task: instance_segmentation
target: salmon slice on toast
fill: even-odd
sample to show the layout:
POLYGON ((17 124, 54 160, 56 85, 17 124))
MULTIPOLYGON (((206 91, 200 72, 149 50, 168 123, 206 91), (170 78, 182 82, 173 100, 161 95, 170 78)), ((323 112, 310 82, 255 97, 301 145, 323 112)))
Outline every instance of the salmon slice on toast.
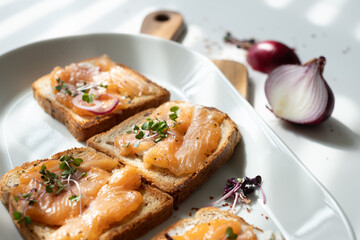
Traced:
POLYGON ((99 57, 89 59, 63 67, 55 67, 52 72, 40 78, 34 82, 32 86, 35 99, 44 110, 53 117, 63 123, 77 140, 83 141, 96 134, 109 129, 129 117, 137 113, 146 109, 156 107, 164 102, 169 100, 170 94, 167 90, 156 84, 134 70, 122 64, 113 62, 108 56, 104 55, 99 57))
POLYGON ((173 204, 173 198, 165 193, 144 183, 136 168, 122 165, 117 160, 95 150, 91 148, 74 148, 54 155, 49 159, 28 162, 12 170, 3 176, 0 183, 0 199, 9 211, 21 235, 26 239, 134 239, 144 234, 152 228, 164 221, 171 215, 173 204))
POLYGON ((106 132, 94 136, 87 141, 87 145, 118 159, 121 163, 136 167, 141 175, 152 185, 168 193, 174 197, 175 203, 179 203, 198 187, 230 158, 236 145, 240 140, 241 135, 236 125, 228 115, 214 108, 205 107, 181 101, 171 101, 163 104, 157 108, 146 110, 130 118, 106 132))

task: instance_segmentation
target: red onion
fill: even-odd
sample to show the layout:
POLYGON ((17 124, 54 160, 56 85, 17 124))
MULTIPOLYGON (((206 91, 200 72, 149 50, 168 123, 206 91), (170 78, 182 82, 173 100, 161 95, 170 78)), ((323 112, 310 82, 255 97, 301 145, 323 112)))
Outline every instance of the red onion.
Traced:
POLYGON ((118 105, 119 101, 118 97, 115 96, 110 94, 103 94, 99 96, 100 101, 101 99, 102 105, 99 109, 95 110, 97 111, 92 110, 89 112, 91 112, 98 115, 105 115, 113 111, 116 107, 118 105), (105 100, 104 98, 105 96, 105 100))
POLYGON ((109 94, 103 94, 99 96, 90 103, 88 103, 82 100, 82 95, 84 94, 79 94, 73 98, 72 103, 77 107, 91 112, 97 115, 104 115, 109 113, 113 111, 119 102, 119 100, 116 96, 109 94))
POLYGON ((284 65, 277 68, 269 74, 265 84, 265 93, 268 101, 271 107, 271 111, 278 117, 290 122, 298 124, 314 125, 322 122, 329 118, 333 112, 335 99, 332 91, 324 79, 322 75, 326 59, 323 57, 319 57, 308 62, 303 65, 284 65))
POLYGON ((246 57, 247 61, 251 67, 255 70, 265 73, 269 73, 277 67, 281 65, 288 64, 301 64, 299 59, 294 50, 282 43, 275 41, 268 40, 257 43, 253 39, 247 40, 238 40, 233 37, 229 32, 225 37, 225 41, 231 43, 236 44, 237 47, 246 49, 248 52, 246 57))
POLYGON ((84 94, 77 94, 72 100, 73 105, 81 109, 89 111, 93 111, 99 109, 101 107, 102 103, 102 102, 95 99, 90 103, 88 103, 82 100, 82 95, 84 94))
POLYGON ((269 73, 279 66, 286 64, 300 64, 300 60, 295 53, 294 50, 279 42, 268 40, 270 41, 264 41, 256 44, 251 47, 248 51, 247 58, 246 56, 247 61, 251 66, 255 70, 265 73, 269 73))

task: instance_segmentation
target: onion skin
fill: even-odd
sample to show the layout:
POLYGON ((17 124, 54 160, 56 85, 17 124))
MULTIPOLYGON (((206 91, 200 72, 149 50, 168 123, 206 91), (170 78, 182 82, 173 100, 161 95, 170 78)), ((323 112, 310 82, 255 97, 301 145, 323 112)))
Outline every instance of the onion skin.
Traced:
POLYGON ((279 66, 287 64, 301 64, 299 59, 294 50, 286 46, 285 44, 275 41, 267 40, 269 41, 265 41, 252 45, 248 51, 246 59, 250 66, 255 70, 265 73, 269 73, 279 66))
POLYGON ((328 119, 331 115, 333 111, 335 103, 335 98, 333 93, 331 89, 328 84, 327 84, 325 80, 324 80, 326 88, 327 88, 329 96, 328 99, 327 105, 324 112, 322 116, 321 116, 317 119, 315 121, 306 123, 302 123, 302 124, 311 125, 315 125, 320 123, 328 119))
POLYGON ((303 65, 284 65, 277 68, 269 74, 265 84, 265 93, 271 109, 270 110, 278 117, 284 120, 295 124, 308 125, 316 125, 328 119, 331 115, 333 111, 335 102, 334 94, 322 75, 326 60, 323 56, 308 62, 303 65))

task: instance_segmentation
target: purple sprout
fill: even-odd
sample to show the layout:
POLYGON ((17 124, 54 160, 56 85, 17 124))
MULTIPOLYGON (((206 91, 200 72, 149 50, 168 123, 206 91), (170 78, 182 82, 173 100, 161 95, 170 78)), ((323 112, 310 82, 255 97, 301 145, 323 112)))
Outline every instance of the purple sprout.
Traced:
POLYGON ((263 199, 263 203, 266 204, 266 199, 265 194, 261 186, 262 179, 260 175, 250 179, 249 177, 239 178, 235 178, 227 179, 226 186, 225 184, 223 196, 218 200, 212 203, 210 206, 212 206, 216 205, 222 201, 232 196, 234 196, 234 201, 232 205, 231 211, 234 211, 237 203, 239 201, 246 204, 250 203, 248 196, 254 192, 257 186, 258 188, 259 186, 263 199))

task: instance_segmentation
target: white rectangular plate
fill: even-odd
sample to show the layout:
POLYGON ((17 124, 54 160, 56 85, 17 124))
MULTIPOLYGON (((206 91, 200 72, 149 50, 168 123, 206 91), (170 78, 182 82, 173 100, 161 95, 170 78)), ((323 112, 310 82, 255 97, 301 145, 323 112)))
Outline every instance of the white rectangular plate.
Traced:
MULTIPOLYGON (((171 91, 172 99, 187 100, 197 104, 215 107, 227 113, 238 125, 242 134, 242 139, 230 160, 185 201, 178 206, 170 219, 147 234, 141 239, 149 239, 162 229, 174 222, 195 213, 194 208, 205 207, 211 203, 210 197, 220 198, 227 178, 262 175, 267 201, 264 206, 260 193, 256 192, 250 205, 242 205, 236 212, 250 223, 260 228, 280 231, 286 239, 355 239, 351 226, 335 201, 314 177, 264 122, 210 61, 204 57, 188 50, 176 43, 140 35, 106 34, 95 34, 50 40, 29 45, 0 56, 1 87, 0 92, 0 121, 1 125, 0 160, 0 176, 14 167, 26 162, 49 157, 57 152, 70 148, 85 145, 76 141, 63 125, 44 112, 32 97, 31 86, 33 81, 52 70, 54 66, 63 66, 83 59, 108 54, 113 60, 128 65, 171 91)), ((5 209, 1 204, 0 209, 0 231, 4 239, 21 239, 5 209)))

